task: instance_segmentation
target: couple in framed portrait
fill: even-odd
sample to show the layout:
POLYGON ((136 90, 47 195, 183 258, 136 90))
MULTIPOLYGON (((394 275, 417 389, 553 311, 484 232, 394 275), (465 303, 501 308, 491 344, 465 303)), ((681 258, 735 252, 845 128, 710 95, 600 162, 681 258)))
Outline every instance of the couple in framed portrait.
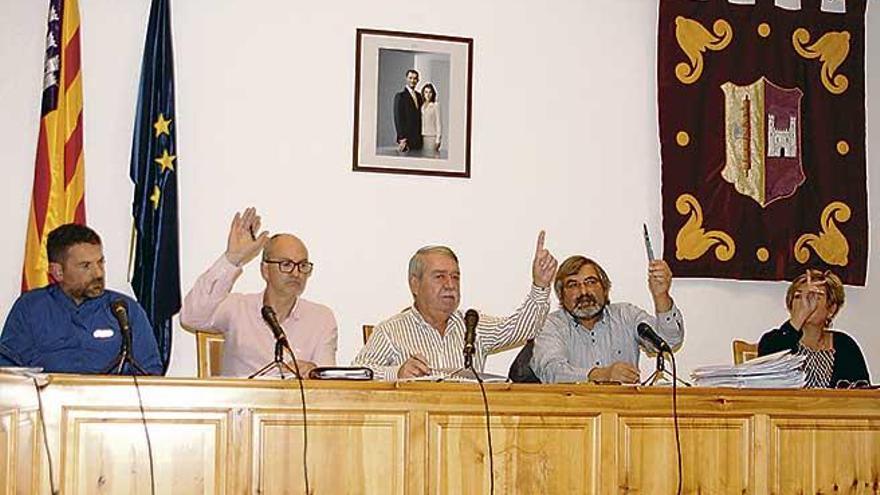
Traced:
POLYGON ((439 104, 437 100, 437 90, 432 83, 426 82, 419 87, 420 75, 414 68, 406 71, 404 89, 394 94, 393 108, 394 122, 396 133, 397 148, 400 153, 417 154, 424 156, 437 156, 441 146, 441 120, 439 104))

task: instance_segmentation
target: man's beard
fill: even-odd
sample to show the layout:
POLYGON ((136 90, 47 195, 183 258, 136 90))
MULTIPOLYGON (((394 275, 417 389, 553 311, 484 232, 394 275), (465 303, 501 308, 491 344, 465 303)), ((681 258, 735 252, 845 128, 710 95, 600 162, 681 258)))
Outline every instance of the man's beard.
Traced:
POLYGON ((598 316, 602 311, 606 305, 606 301, 600 302, 590 294, 584 294, 578 298, 574 307, 569 312, 578 319, 592 319, 598 316))
POLYGON ((104 278, 96 278, 72 293, 73 296, 84 300, 99 297, 104 291, 105 287, 104 278))

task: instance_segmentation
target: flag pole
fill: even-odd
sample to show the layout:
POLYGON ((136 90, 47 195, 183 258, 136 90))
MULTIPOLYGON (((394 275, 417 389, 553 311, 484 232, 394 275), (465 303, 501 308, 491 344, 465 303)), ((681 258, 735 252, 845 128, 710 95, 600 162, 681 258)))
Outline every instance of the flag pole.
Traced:
POLYGON ((136 230, 135 221, 132 217, 132 222, 130 239, 129 254, 127 276, 127 281, 130 285, 133 275, 136 235, 136 230))

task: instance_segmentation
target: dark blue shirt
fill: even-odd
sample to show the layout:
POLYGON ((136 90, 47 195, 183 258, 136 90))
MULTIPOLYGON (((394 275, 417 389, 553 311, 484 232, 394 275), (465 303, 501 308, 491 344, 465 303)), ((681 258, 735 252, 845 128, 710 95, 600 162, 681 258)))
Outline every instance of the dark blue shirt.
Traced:
MULTIPOLYGON (((119 352, 122 340, 118 323, 110 308, 111 301, 122 299, 126 302, 132 334, 132 354, 136 362, 148 373, 158 375, 164 373, 153 332, 145 312, 133 298, 106 289, 100 297, 85 300, 79 306, 55 284, 46 287, 26 292, 18 298, 7 317, 0 339, 0 366, 18 366, 41 367, 47 372, 98 374, 105 372, 119 352)), ((131 374, 127 365, 122 373, 131 374)))

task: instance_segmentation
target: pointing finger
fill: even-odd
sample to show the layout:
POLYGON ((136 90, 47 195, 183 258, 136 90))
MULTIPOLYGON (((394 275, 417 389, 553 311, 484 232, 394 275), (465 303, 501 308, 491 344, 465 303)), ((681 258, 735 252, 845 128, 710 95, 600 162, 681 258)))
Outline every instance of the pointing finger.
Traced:
POLYGON ((544 248, 545 236, 545 231, 541 230, 538 235, 537 242, 536 250, 536 254, 538 254, 542 252, 544 248))

